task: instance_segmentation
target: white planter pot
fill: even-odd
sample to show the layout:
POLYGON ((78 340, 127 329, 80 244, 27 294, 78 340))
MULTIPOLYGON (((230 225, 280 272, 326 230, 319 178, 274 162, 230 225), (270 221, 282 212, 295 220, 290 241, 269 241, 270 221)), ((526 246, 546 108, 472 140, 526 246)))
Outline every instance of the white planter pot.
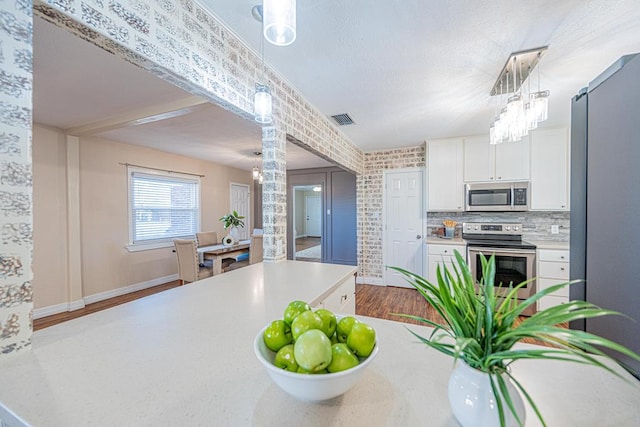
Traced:
POLYGON ((238 228, 236 227, 231 227, 230 230, 229 235, 234 239, 234 243, 236 243, 240 240, 239 238, 240 234, 238 228))
MULTIPOLYGON (((500 427, 498 408, 491 386, 489 374, 473 369, 459 359, 450 378, 448 386, 448 397, 454 416, 463 427, 500 427)), ((525 421, 525 408, 522 398, 511 382, 505 378, 510 395, 523 426, 525 421)), ((503 398, 503 408, 505 416, 505 426, 518 426, 519 424, 503 398)))

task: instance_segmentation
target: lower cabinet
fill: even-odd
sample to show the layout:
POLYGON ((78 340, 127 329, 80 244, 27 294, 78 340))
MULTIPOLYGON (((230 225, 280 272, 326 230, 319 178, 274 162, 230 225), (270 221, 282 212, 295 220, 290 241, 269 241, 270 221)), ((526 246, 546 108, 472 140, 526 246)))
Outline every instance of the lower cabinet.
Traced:
MULTIPOLYGON (((538 249, 537 282, 538 290, 545 289, 557 284, 565 282, 569 280, 569 250, 538 249)), ((565 287, 559 291, 553 293, 545 297, 538 301, 538 310, 543 310, 547 308, 565 303, 569 301, 569 287, 565 287)))
POLYGON ((318 304, 314 307, 315 309, 322 308, 329 310, 335 313, 355 315, 355 276, 351 276, 339 285, 332 293, 327 296, 318 304))
POLYGON ((438 265, 445 265, 449 270, 455 261, 454 252, 456 249, 466 259, 466 245, 440 244, 434 244, 428 243, 428 274, 427 278, 430 283, 437 285, 437 269, 438 265))

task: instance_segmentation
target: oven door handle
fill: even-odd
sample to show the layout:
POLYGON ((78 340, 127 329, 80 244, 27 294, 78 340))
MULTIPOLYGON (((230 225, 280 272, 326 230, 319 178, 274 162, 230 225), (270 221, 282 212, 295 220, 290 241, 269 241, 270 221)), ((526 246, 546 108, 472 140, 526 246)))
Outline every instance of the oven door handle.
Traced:
POLYGON ((480 247, 468 247, 469 252, 495 253, 524 254, 522 255, 532 254, 536 255, 536 250, 528 249, 516 249, 502 248, 480 247))
POLYGON ((510 203, 512 211, 514 208, 514 187, 512 184, 510 188, 511 194, 510 203))

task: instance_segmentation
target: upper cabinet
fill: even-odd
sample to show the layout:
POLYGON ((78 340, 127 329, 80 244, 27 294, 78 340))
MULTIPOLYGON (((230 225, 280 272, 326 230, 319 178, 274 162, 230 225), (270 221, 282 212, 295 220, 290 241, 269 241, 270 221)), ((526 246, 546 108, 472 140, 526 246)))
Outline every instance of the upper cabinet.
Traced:
POLYGON ((527 136, 518 142, 493 145, 489 144, 488 132, 486 135, 473 136, 464 139, 464 182, 484 182, 499 181, 526 180, 530 179, 529 156, 529 140, 527 136))
POLYGON ((569 158, 570 142, 567 128, 552 128, 550 129, 537 129, 518 142, 490 145, 488 134, 459 138, 452 138, 429 141, 427 145, 428 183, 428 210, 452 212, 464 210, 464 182, 530 181, 530 209, 542 211, 569 211, 569 158))
POLYGON ((531 133, 531 210, 560 211, 569 210, 569 146, 568 129, 564 128, 557 129, 537 129, 531 133))
POLYGON ((451 138, 449 139, 433 140, 428 142, 427 147, 428 181, 428 192, 427 196, 428 204, 428 210, 433 211, 462 211, 464 204, 463 161, 463 140, 459 138, 451 138))

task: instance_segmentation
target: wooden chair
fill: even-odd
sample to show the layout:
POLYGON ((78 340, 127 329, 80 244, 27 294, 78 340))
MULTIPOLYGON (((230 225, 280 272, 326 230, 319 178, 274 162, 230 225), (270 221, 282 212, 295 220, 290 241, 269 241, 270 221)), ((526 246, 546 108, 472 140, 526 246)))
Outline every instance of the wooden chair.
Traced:
POLYGON ((200 264, 198 260, 198 255, 195 240, 185 239, 174 239, 175 253, 176 251, 178 262, 178 275, 182 285, 186 282, 193 282, 213 275, 213 267, 200 264))
POLYGON ((258 263, 263 261, 263 234, 252 234, 250 241, 250 246, 249 250, 248 257, 244 254, 236 257, 236 261, 229 265, 224 271, 230 271, 244 267, 253 264, 258 263))
POLYGON ((213 231, 203 232, 196 233, 196 240, 198 248, 206 246, 210 246, 215 245, 219 243, 217 232, 213 231))

